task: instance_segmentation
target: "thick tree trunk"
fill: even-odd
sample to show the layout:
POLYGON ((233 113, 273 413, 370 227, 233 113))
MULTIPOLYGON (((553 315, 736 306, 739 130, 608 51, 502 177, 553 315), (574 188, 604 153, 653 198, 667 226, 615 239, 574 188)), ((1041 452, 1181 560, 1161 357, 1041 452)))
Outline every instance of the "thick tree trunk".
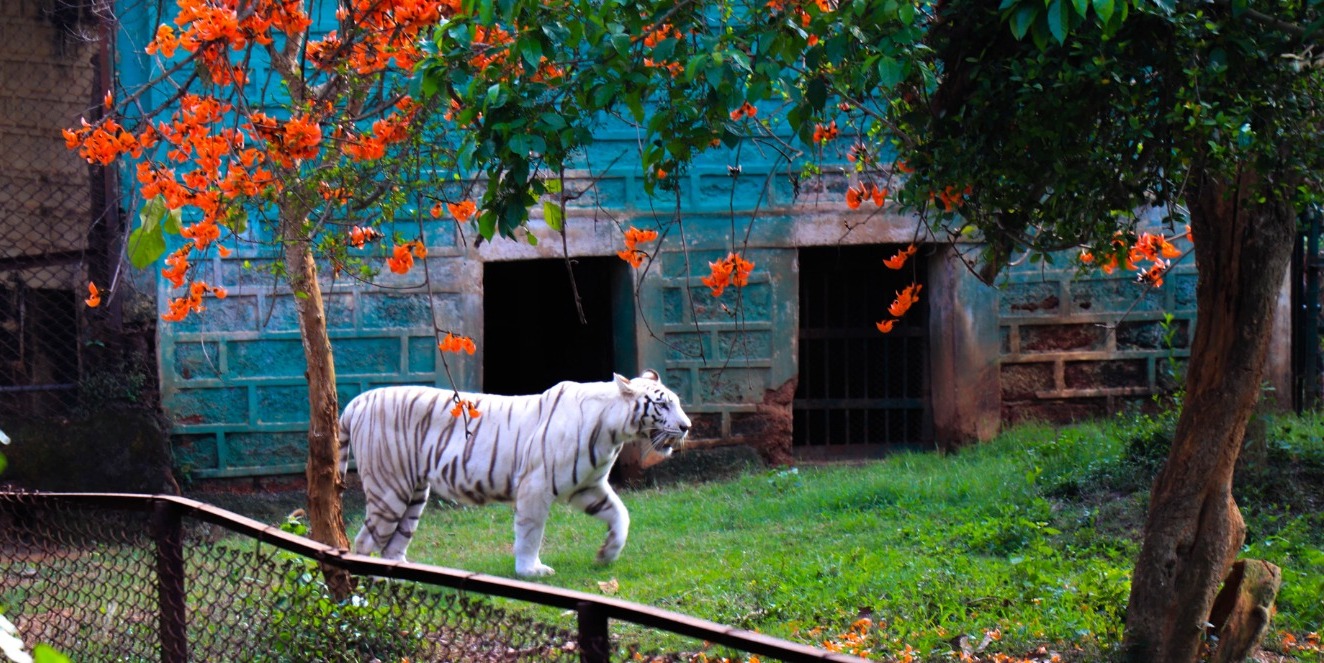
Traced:
MULTIPOLYGON (((341 497, 343 482, 339 472, 338 403, 333 355, 327 331, 324 304, 311 245, 302 230, 304 215, 282 211, 284 253, 289 284, 295 295, 295 303, 306 361, 310 416, 308 435, 308 459, 306 469, 307 507, 312 539, 343 550, 350 548, 345 529, 341 497)), ((354 587, 347 571, 322 564, 322 571, 331 592, 338 600, 347 597, 354 587)))
POLYGON ((1287 203, 1254 203, 1264 187, 1250 174, 1234 182, 1196 176, 1191 183, 1188 198, 1199 276, 1197 288, 1197 324, 1191 348, 1184 404, 1168 460, 1154 483, 1140 556, 1133 574, 1124 645, 1126 660, 1149 663, 1187 663, 1196 661, 1213 600, 1244 539, 1245 527, 1231 494, 1233 473, 1246 426, 1259 395, 1261 370, 1267 350, 1274 307, 1292 246, 1296 215, 1287 203))

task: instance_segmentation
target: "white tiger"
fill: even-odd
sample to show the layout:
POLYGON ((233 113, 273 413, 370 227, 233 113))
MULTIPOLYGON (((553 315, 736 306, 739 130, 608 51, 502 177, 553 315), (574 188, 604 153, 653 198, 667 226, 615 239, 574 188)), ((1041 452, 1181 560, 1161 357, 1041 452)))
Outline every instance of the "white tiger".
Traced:
POLYGON ((629 526, 629 513, 606 479, 625 442, 646 441, 663 457, 684 441, 691 424, 676 395, 662 384, 657 373, 649 369, 633 380, 616 374, 613 381, 589 383, 562 382, 537 395, 511 396, 458 392, 458 400, 471 401, 480 414, 470 420, 452 415, 457 391, 419 386, 386 387, 366 391, 350 401, 340 419, 341 439, 350 443, 366 497, 366 519, 354 542, 354 551, 365 555, 380 551, 383 558, 402 560, 431 491, 439 497, 461 503, 514 502, 516 574, 523 576, 544 576, 555 572, 538 559, 546 521, 553 501, 566 502, 607 523, 607 537, 596 557, 602 564, 616 560, 625 545, 629 526))

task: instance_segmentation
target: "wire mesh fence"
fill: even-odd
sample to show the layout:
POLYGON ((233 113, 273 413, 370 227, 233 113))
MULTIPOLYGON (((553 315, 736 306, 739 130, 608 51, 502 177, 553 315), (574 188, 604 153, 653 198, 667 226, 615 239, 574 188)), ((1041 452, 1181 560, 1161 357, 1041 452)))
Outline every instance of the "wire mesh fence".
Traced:
POLYGON ((129 495, 0 493, 0 605, 28 643, 47 643, 78 661, 356 661, 749 661, 748 651, 770 661, 859 660, 635 604, 512 580, 341 553, 208 505, 178 498, 129 495), (649 651, 608 633, 608 619, 623 620, 677 634, 694 646, 666 652, 649 651), (496 603, 493 595, 577 612, 577 628, 564 628, 496 603), (342 566, 358 576, 356 592, 341 601, 327 594, 317 562, 342 566))
POLYGON ((0 417, 17 414, 27 418, 60 416, 75 403, 85 347, 79 337, 87 322, 83 305, 89 278, 98 277, 104 287, 112 259, 117 221, 113 183, 104 169, 93 168, 66 147, 60 131, 97 112, 109 81, 107 42, 101 38, 91 0, 17 0, 0 4, 0 67, 6 72, 0 82, 0 417))

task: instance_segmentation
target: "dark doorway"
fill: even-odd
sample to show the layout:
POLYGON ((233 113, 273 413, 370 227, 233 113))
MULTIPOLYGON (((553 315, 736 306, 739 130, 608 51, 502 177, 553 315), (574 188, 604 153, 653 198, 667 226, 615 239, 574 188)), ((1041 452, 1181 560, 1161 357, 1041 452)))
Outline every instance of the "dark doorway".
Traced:
POLYGON ((586 382, 611 380, 613 372, 630 373, 634 370, 633 303, 627 264, 617 258, 591 257, 572 259, 574 279, 587 324, 580 321, 565 259, 547 259, 486 263, 484 267, 484 347, 483 390, 489 393, 516 395, 538 393, 564 380, 586 382))
POLYGON ((887 310, 899 291, 917 280, 922 284, 926 273, 923 251, 912 257, 902 270, 890 270, 882 262, 903 247, 892 245, 811 248, 800 250, 800 310, 798 386, 793 408, 793 441, 795 454, 802 457, 867 457, 926 444, 933 438, 929 393, 928 302, 930 293, 922 289, 920 299, 887 335, 879 332, 874 323, 891 317, 887 310))

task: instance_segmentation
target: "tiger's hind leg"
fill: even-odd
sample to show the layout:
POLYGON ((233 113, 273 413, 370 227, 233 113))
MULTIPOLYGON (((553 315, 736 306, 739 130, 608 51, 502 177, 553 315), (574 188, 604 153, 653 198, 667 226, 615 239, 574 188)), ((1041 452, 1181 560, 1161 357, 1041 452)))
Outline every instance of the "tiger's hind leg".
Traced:
POLYGON ((430 490, 430 486, 426 483, 416 488, 393 534, 382 551, 383 559, 405 561, 405 553, 415 531, 421 514, 426 505, 430 490))
POLYGON ((429 486, 425 483, 414 489, 412 494, 402 495, 392 491, 365 490, 368 497, 364 524, 354 540, 354 552, 367 555, 380 550, 382 558, 403 561, 406 549, 416 528, 418 519, 425 505, 429 492, 429 486))
POLYGON ((575 507, 605 522, 607 526, 607 536, 597 555, 597 562, 602 563, 610 563, 618 558, 626 543, 630 522, 629 514, 621 500, 605 480, 600 483, 583 488, 573 494, 569 501, 575 507))

